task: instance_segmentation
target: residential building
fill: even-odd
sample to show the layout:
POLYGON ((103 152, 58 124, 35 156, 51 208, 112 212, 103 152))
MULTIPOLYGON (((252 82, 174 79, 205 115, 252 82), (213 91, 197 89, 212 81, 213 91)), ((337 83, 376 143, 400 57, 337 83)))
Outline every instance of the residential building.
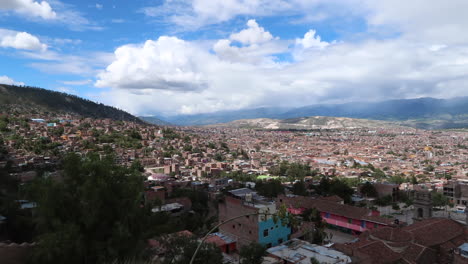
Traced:
POLYGON ((237 248, 255 241, 267 247, 275 246, 288 240, 291 233, 291 228, 279 220, 275 222, 275 218, 271 216, 277 212, 277 208, 275 202, 271 201, 259 195, 250 189, 246 188, 229 191, 225 197, 224 201, 219 203, 219 220, 223 222, 233 218, 235 219, 219 227, 220 233, 233 237, 237 242, 237 248), (246 216, 236 218, 243 215, 246 216))

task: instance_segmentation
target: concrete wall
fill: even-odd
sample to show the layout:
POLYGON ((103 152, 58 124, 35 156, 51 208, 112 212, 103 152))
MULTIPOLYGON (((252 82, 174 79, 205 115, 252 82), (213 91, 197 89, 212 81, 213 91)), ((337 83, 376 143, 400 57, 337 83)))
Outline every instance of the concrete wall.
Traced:
MULTIPOLYGON (((237 219, 225 224, 221 225, 219 229, 221 233, 229 235, 237 240, 237 247, 238 249, 244 245, 250 244, 252 242, 258 242, 258 216, 250 216, 248 217, 244 217, 237 219)), ((221 222, 225 221, 230 218, 250 213, 254 213, 257 212, 257 209, 253 207, 243 205, 241 200, 228 196, 226 196, 223 203, 220 202, 218 207, 219 211, 219 221, 221 222)))

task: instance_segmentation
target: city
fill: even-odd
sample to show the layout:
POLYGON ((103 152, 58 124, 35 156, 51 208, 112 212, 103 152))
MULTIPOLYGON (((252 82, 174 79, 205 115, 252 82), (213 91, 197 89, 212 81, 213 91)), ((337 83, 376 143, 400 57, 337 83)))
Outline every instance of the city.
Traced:
POLYGON ((468 264, 468 15, 468 1, 338 0, 97 0, 0 0, 0 264, 345 264, 468 264))

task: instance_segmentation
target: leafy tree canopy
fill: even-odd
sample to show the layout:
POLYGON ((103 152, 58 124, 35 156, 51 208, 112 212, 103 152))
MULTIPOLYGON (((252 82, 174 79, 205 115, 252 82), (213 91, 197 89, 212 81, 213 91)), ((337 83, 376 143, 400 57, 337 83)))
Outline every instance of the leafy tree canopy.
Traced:
POLYGON ((135 257, 138 252, 151 216, 150 208, 144 207, 142 201, 143 184, 140 173, 135 169, 118 166, 114 162, 112 157, 108 157, 101 160, 97 154, 91 154, 84 158, 74 154, 70 154, 64 159, 63 168, 63 181, 57 181, 50 178, 39 178, 26 188, 26 192, 30 200, 37 202, 38 207, 34 218, 39 233, 38 244, 32 258, 32 263, 100 263, 116 259, 135 257))

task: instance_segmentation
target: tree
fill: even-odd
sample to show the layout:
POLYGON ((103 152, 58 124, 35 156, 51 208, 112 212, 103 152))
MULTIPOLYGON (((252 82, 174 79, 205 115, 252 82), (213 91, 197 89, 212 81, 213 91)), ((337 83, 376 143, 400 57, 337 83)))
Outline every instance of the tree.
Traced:
POLYGON ((315 257, 311 257, 310 260, 310 264, 320 264, 320 263, 315 257))
POLYGON ((272 181, 265 182, 261 181, 257 181, 255 187, 256 191, 261 195, 269 198, 276 197, 280 194, 284 194, 284 188, 280 181, 278 180, 270 180, 272 181))
MULTIPOLYGON (((191 236, 179 235, 170 235, 162 238, 161 241, 162 248, 166 250, 164 257, 163 264, 185 264, 189 263, 198 245, 198 242, 195 237, 191 236)), ((205 263, 222 264, 223 262, 223 257, 220 249, 213 244, 207 243, 203 243, 193 263, 196 264, 207 264, 205 263)))
POLYGON ((371 182, 366 182, 361 186, 360 191, 362 194, 368 197, 377 197, 378 195, 377 191, 373 184, 369 183, 371 182))
POLYGON ((449 201, 447 197, 441 193, 437 192, 433 192, 432 195, 432 202, 434 207, 437 207, 444 206, 448 205, 449 201))
POLYGON ((266 254, 266 249, 262 245, 258 243, 252 242, 251 244, 242 246, 239 253, 241 262, 243 264, 261 264, 263 260, 263 258, 266 254))
POLYGON ((336 195, 340 197, 344 200, 345 203, 350 203, 351 201, 351 197, 354 192, 354 190, 345 183, 344 182, 337 179, 336 179, 332 181, 330 188, 330 192, 332 195, 336 195))
POLYGON ((293 184, 292 189, 293 194, 297 195, 306 196, 307 196, 307 194, 306 187, 304 182, 300 180, 293 184))
POLYGON ((63 165, 63 181, 55 181, 50 178, 38 178, 27 188, 26 192, 29 199, 36 202, 38 206, 34 218, 39 233, 38 244, 33 254, 32 261, 36 263, 99 263, 136 256, 140 251, 145 232, 150 225, 151 212, 149 207, 144 207, 142 198, 143 184, 140 172, 133 169, 119 166, 114 163, 113 157, 107 157, 102 160, 95 153, 82 158, 75 154, 69 154, 65 159, 63 165))

